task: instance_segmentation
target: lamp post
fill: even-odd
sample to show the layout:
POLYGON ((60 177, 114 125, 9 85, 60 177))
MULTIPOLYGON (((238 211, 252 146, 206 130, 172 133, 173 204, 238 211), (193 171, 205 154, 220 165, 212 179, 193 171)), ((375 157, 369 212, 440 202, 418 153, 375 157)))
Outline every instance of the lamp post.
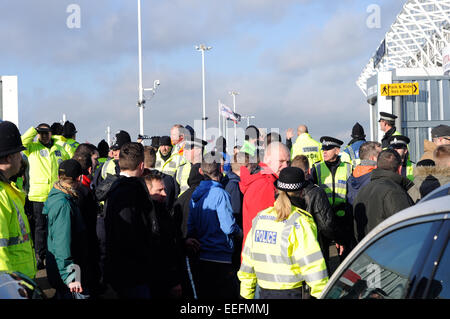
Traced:
MULTIPOLYGON (((233 97, 233 112, 236 113, 236 95, 239 95, 239 92, 233 91, 229 92, 233 97)), ((234 146, 238 145, 237 144, 237 125, 235 121, 234 123, 234 146)))
POLYGON ((141 15, 141 0, 138 0, 138 53, 139 73, 138 96, 138 102, 137 104, 139 108, 139 114, 140 130, 139 128, 140 135, 144 135, 144 122, 143 115, 144 105, 146 102, 144 98, 144 91, 151 91, 153 96, 156 92, 156 88, 160 85, 160 81, 155 79, 154 83, 153 88, 143 88, 143 74, 142 51, 142 25, 141 20, 142 22, 141 15))
POLYGON ((209 50, 213 47, 206 46, 203 44, 202 44, 195 46, 195 50, 201 51, 202 57, 202 79, 203 99, 203 115, 202 119, 203 123, 202 130, 202 139, 205 140, 206 138, 206 120, 207 120, 206 115, 206 111, 205 90, 205 74, 204 55, 205 51, 209 50))
POLYGON ((247 127, 250 126, 250 119, 254 119, 256 117, 251 115, 250 115, 248 116, 241 116, 241 118, 246 118, 247 120, 247 127))

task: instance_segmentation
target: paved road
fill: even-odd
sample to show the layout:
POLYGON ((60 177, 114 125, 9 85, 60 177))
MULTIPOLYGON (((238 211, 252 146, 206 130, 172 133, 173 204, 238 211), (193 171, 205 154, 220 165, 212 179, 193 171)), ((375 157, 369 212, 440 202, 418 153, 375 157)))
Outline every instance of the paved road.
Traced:
MULTIPOLYGON (((46 276, 46 272, 45 269, 43 270, 39 270, 37 273, 36 278, 36 282, 43 291, 45 295, 49 298, 53 298, 55 294, 55 289, 52 288, 49 283, 46 276)), ((337 255, 336 249, 334 246, 330 246, 330 267, 333 273, 335 271, 339 264, 339 259, 337 255)), ((113 295, 109 294, 104 297, 108 298, 108 295, 112 296, 113 295)))

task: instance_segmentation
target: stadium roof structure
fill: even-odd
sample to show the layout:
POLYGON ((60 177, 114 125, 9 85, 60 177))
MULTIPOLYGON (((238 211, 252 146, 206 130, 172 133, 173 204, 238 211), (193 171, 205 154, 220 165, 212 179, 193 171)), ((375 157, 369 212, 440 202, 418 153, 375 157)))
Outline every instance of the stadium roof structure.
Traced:
POLYGON ((380 71, 388 71, 397 68, 425 68, 438 67, 442 66, 443 58, 442 51, 445 47, 450 45, 450 0, 408 0, 404 5, 402 10, 385 36, 374 56, 369 61, 362 72, 356 83, 367 97, 367 89, 366 84, 368 79, 380 71))

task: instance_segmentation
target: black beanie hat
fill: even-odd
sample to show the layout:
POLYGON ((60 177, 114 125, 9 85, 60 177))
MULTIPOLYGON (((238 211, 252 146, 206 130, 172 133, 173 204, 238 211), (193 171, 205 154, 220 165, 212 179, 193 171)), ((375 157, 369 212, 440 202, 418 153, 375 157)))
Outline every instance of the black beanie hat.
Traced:
POLYGON ((358 122, 353 126, 352 133, 351 137, 354 138, 363 138, 367 135, 365 135, 363 127, 362 127, 358 122))
POLYGON ((278 180, 274 184, 277 189, 283 191, 288 192, 292 192, 300 190, 304 187, 305 181, 305 176, 303 170, 299 168, 295 167, 285 167, 280 173, 278 180))
POLYGON ((52 135, 62 135, 63 133, 63 128, 62 124, 58 122, 55 122, 50 126, 52 135))
POLYGON ((64 124, 63 129, 63 136, 67 138, 69 138, 74 135, 77 131, 75 126, 72 122, 68 121, 67 120, 64 124))
POLYGON ((112 144, 112 149, 116 150, 120 149, 123 145, 129 142, 131 142, 131 138, 128 132, 121 130, 116 134, 115 139, 116 139, 113 145, 112 144))
POLYGON ((159 146, 172 146, 172 144, 171 140, 169 136, 161 136, 159 139, 159 146))

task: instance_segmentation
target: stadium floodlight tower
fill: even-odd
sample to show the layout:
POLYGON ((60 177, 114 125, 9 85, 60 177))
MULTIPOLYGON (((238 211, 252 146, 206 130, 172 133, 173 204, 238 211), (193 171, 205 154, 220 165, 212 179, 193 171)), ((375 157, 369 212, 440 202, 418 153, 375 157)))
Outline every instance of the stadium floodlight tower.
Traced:
POLYGON ((408 0, 383 38, 377 49, 363 69, 356 83, 364 95, 370 107, 370 123, 371 139, 380 141, 384 134, 379 127, 378 121, 380 112, 394 113, 397 117, 395 124, 396 130, 410 138, 409 148, 412 161, 418 161, 424 149, 424 139, 431 140, 431 129, 441 124, 450 125, 450 90, 450 78, 446 73, 450 68, 449 56, 450 44, 450 0, 408 0), (415 87, 414 92, 396 90, 395 87, 415 87))
POLYGON ((152 98, 156 92, 156 88, 160 85, 160 81, 155 79, 154 83, 153 88, 143 88, 143 74, 142 51, 142 33, 141 4, 141 0, 138 0, 138 48, 139 72, 138 101, 137 105, 139 108, 140 127, 139 129, 140 135, 144 135, 144 125, 143 112, 146 101, 144 98, 144 91, 152 91, 152 98))
POLYGON ((196 46, 195 47, 196 50, 201 51, 202 57, 202 89, 203 95, 202 122, 202 139, 206 141, 206 119, 207 121, 206 113, 206 109, 205 88, 205 55, 205 51, 208 51, 212 49, 212 47, 204 45, 205 44, 201 44, 196 46))

